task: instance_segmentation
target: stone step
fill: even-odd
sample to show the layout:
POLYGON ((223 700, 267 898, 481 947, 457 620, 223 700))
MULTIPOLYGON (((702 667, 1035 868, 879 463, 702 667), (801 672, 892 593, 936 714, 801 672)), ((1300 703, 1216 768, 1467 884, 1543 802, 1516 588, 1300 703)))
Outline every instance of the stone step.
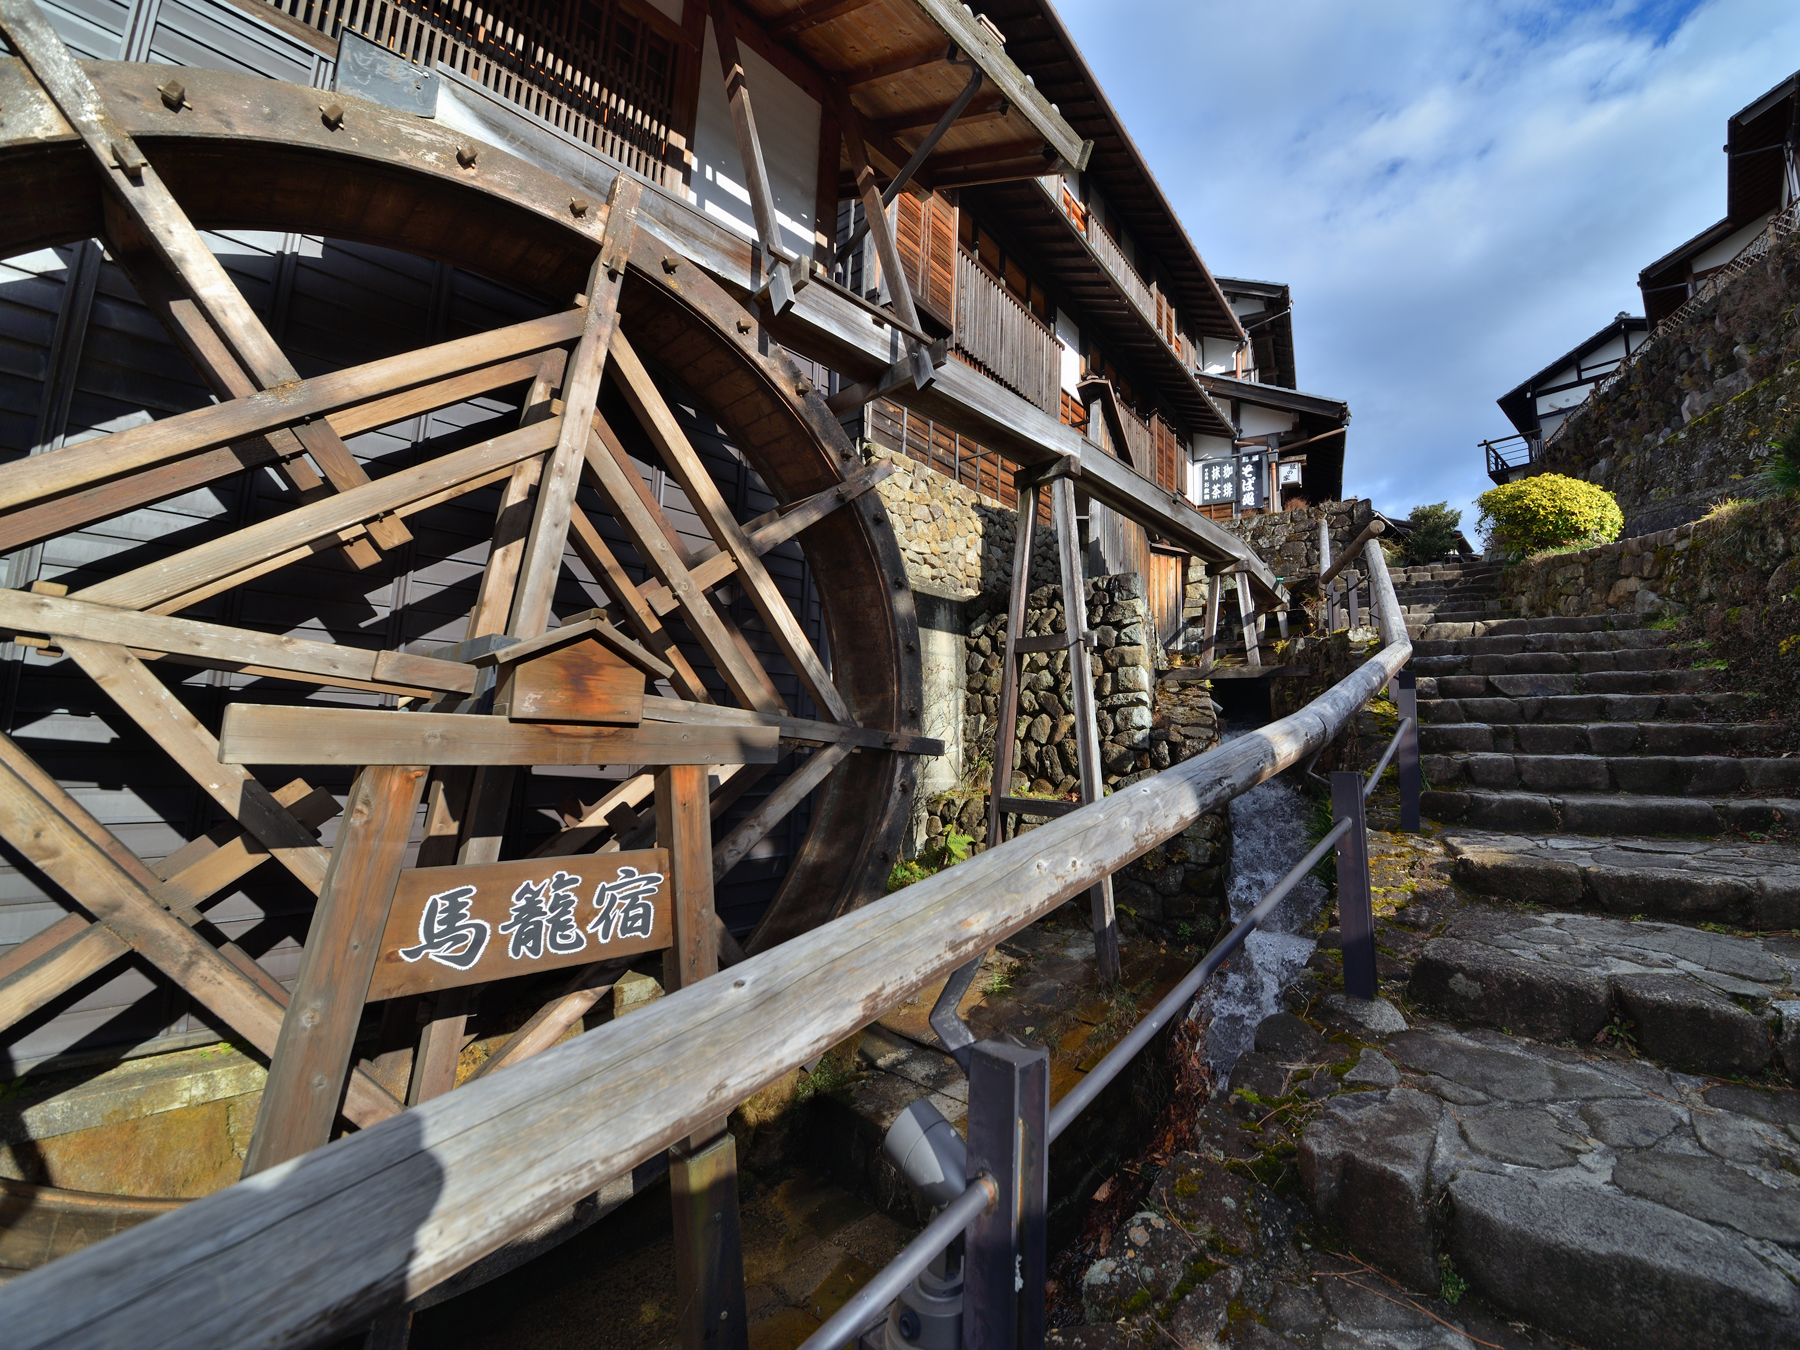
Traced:
POLYGON ((1800 795, 1800 759, 1731 757, 1714 755, 1630 755, 1608 756, 1580 753, 1549 754, 1457 752, 1421 755, 1421 771, 1436 790, 1463 788, 1552 794, 1613 792, 1644 796, 1715 798, 1746 792, 1768 797, 1800 795))
MULTIPOLYGON (((1465 890, 1480 896, 1560 910, 1591 910, 1696 923, 1706 922, 1759 931, 1800 929, 1800 846, 1732 840, 1684 841, 1628 836, 1601 840, 1563 835, 1523 835, 1452 829, 1439 836, 1453 859, 1451 876, 1465 890)), ((1790 936, 1771 949, 1784 960, 1800 954, 1800 943, 1790 936)))
POLYGON ((1421 793, 1421 812, 1433 821, 1484 830, 1564 832, 1587 835, 1660 835, 1711 837, 1727 832, 1764 833, 1800 822, 1800 800, 1783 797, 1709 798, 1573 792, 1550 794, 1470 788, 1433 789, 1421 793))
MULTIPOLYGON (((1659 720, 1687 722, 1752 712, 1755 700, 1736 692, 1621 694, 1584 694, 1538 697, 1427 697, 1427 680, 1419 680, 1421 724, 1487 723, 1491 724, 1586 723, 1609 721, 1647 722, 1659 720)), ((1431 693, 1436 694, 1435 682, 1431 683, 1431 693)))
MULTIPOLYGON (((1790 1172, 1800 1158, 1800 1093, 1695 1081, 1598 1048, 1556 1049, 1495 1031, 1434 1027, 1404 1031, 1367 1050, 1300 1136, 1300 1182, 1317 1219, 1337 1226, 1356 1254, 1427 1297, 1439 1291, 1447 1259, 1471 1291, 1518 1330, 1490 1333, 1489 1345, 1540 1345, 1526 1325, 1608 1350, 1689 1350, 1694 1346, 1793 1346, 1800 1335, 1800 1294, 1788 1249, 1800 1243, 1800 1184, 1790 1172)), ((1454 1346, 1469 1340, 1422 1327, 1408 1339, 1327 1337, 1322 1345, 1454 1346)))
POLYGON ((1690 1073, 1755 1075, 1789 1068, 1782 1052, 1800 1048, 1800 1035, 1787 1042, 1779 1005, 1793 1002, 1800 973, 1800 945, 1788 938, 1735 937, 1662 922, 1470 905, 1459 912, 1428 942, 1414 964, 1407 991, 1412 1003, 1465 1024, 1486 1026, 1553 1042, 1591 1043, 1611 1022, 1632 1023, 1639 1053, 1666 1067, 1690 1073))
POLYGON ((1544 755, 1663 756, 1720 756, 1766 747, 1778 739, 1784 729, 1779 724, 1764 722, 1616 722, 1582 723, 1434 723, 1421 726, 1421 750, 1429 754, 1486 753, 1544 755))
POLYGON ((1690 649, 1665 646, 1595 651, 1558 652, 1530 651, 1509 654, 1496 652, 1472 654, 1420 655, 1415 647, 1413 667, 1418 676, 1581 674, 1604 672, 1661 670, 1692 667, 1690 649))
POLYGON ((1442 656, 1541 653, 1567 654, 1664 648, 1674 645, 1677 635, 1669 630, 1633 629, 1620 631, 1594 631, 1579 633, 1552 633, 1481 636, 1450 640, 1426 639, 1415 643, 1414 659, 1442 656))
POLYGON ((1428 625, 1421 634, 1428 639, 1454 640, 1492 636, 1553 633, 1590 633, 1631 630, 1642 626, 1641 616, 1631 615, 1538 618, 1512 618, 1472 623, 1440 623, 1428 625))
MULTIPOLYGON (((1616 1054, 1546 1047, 1494 1031, 1407 1030, 1364 1052, 1351 1078, 1388 1086, 1346 1088, 1328 1099, 1300 1137, 1297 1162, 1304 1191, 1318 1219, 1338 1226, 1356 1253, 1425 1295, 1438 1291, 1446 1257, 1470 1291, 1505 1317, 1597 1349, 1684 1350, 1698 1346, 1771 1346, 1800 1344, 1800 1298, 1790 1250, 1800 1243, 1800 1140, 1800 1093, 1695 1081, 1616 1054)), ((1324 1342, 1419 1346, 1469 1344, 1440 1330, 1406 1339, 1324 1342)), ((1536 1336, 1497 1334, 1487 1343, 1538 1344, 1536 1336)), ((1645 1010, 1659 991, 1646 983, 1645 1010)))
POLYGON ((1420 699, 1541 698, 1587 694, 1633 694, 1713 692, 1724 672, 1713 669, 1667 668, 1639 670, 1596 670, 1581 674, 1541 673, 1445 675, 1421 675, 1417 686, 1420 699))

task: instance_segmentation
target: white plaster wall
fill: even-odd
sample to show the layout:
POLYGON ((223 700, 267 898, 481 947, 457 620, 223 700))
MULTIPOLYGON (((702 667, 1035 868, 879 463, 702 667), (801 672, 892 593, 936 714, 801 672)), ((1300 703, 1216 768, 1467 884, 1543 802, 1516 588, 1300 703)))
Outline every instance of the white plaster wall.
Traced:
MULTIPOLYGON (((802 256, 810 256, 814 245, 820 105, 748 47, 740 45, 783 243, 802 256)), ((753 241, 756 233, 734 127, 726 99, 714 33, 709 18, 705 34, 694 146, 696 165, 692 181, 695 203, 709 216, 753 241)))
POLYGON ((1248 437, 1288 432, 1294 429, 1296 422, 1295 414, 1241 402, 1239 410, 1240 431, 1243 436, 1248 437))
POLYGON ((1078 326, 1072 317, 1059 309, 1056 313, 1055 334, 1061 348, 1060 359, 1060 387, 1071 394, 1076 393, 1081 374, 1081 365, 1079 353, 1080 337, 1078 326))
POLYGON ((1236 344, 1223 339, 1202 336, 1198 341, 1200 366, 1204 373, 1231 375, 1235 371, 1236 344))
POLYGON ((1758 218, 1718 243, 1698 254, 1691 260, 1691 270, 1697 273, 1721 266, 1730 261, 1762 231, 1773 212, 1758 218))

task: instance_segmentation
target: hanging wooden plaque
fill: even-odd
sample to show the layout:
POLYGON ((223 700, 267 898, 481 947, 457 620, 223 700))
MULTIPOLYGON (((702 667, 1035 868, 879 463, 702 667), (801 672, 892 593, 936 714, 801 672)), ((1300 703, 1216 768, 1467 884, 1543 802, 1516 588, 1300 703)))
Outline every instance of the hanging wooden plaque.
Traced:
POLYGON ((400 875, 367 998, 369 1002, 666 949, 672 944, 667 850, 653 850, 408 870, 400 875))

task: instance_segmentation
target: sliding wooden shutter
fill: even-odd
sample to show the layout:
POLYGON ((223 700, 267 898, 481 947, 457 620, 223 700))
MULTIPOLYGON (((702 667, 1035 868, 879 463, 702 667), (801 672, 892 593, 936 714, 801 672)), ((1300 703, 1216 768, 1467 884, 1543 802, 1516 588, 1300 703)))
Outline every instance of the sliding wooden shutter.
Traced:
POLYGON ((948 328, 954 323, 957 210, 942 194, 934 193, 926 200, 904 192, 895 200, 895 233, 903 267, 916 303, 948 328))

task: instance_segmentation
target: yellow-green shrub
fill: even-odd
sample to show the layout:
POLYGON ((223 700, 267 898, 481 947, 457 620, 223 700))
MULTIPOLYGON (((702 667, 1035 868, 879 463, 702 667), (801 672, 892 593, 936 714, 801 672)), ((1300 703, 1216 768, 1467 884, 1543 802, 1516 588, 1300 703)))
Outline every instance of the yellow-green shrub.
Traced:
POLYGON ((1528 554, 1568 545, 1593 545, 1615 541, 1623 527, 1623 515, 1612 493, 1599 486, 1558 474, 1542 474, 1499 486, 1480 495, 1476 500, 1488 544, 1514 554, 1528 554))

